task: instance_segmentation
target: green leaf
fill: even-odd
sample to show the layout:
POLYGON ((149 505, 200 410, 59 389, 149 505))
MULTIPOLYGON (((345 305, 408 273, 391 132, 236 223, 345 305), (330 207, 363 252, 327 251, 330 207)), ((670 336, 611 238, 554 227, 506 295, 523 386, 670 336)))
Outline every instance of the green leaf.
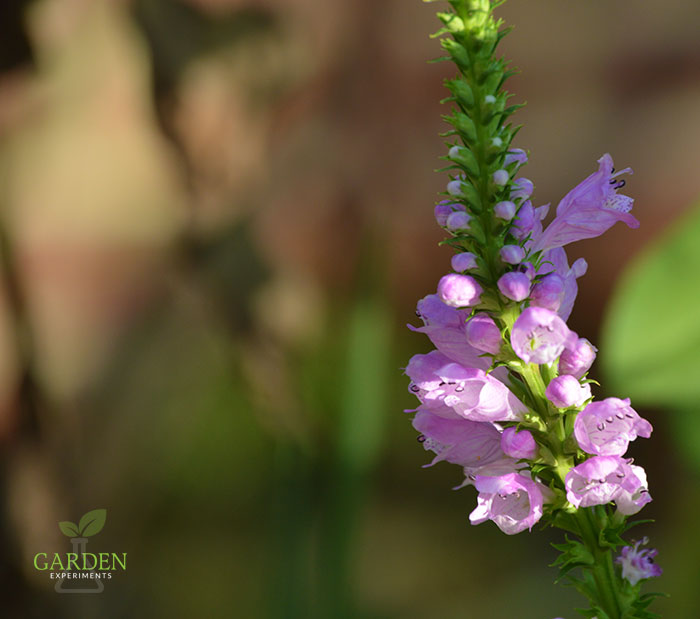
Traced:
POLYGON ((80 520, 78 529, 79 528, 81 536, 88 537, 95 535, 101 531, 105 524, 107 511, 104 509, 97 509, 86 513, 80 520))
POLYGON ((77 525, 69 521, 63 521, 58 523, 59 528, 63 534, 71 538, 80 536, 79 530, 77 525))
POLYGON ((700 267, 700 209, 695 208, 682 218, 656 243, 635 260, 625 272, 607 314, 603 330, 601 361, 614 389, 620 397, 631 397, 635 405, 662 406, 675 412, 670 422, 677 438, 690 461, 700 468, 700 416, 697 411, 700 394, 700 383, 697 379, 700 368, 700 321, 697 316, 700 303, 700 288, 695 284, 700 267))

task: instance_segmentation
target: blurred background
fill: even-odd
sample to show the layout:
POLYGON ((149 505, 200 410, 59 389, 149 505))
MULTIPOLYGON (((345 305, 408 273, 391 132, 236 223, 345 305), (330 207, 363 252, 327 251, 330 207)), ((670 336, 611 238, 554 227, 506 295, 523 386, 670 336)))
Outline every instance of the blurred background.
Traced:
MULTIPOLYGON (((431 349, 428 340, 407 330, 417 300, 432 291, 450 263, 431 209, 446 178, 433 172, 441 153, 443 79, 453 74, 448 63, 426 64, 438 55, 436 6, 412 0, 5 0, 0 8, 0 576, 4 617, 193 617, 362 619, 573 618, 578 594, 553 584, 556 532, 545 530, 506 538, 490 523, 471 528, 467 518, 475 502, 474 489, 449 490, 462 480, 458 466, 419 467, 429 460, 402 410, 414 406, 401 370, 411 355, 431 349), (88 550, 128 552, 128 572, 115 574, 101 595, 57 595, 47 574, 32 568, 35 553, 70 550, 56 523, 105 507, 108 523, 88 550)), ((700 502, 700 328, 697 321, 700 224, 692 203, 699 197, 700 125, 700 7, 696 0, 510 1, 498 11, 515 29, 501 49, 522 72, 506 85, 527 106, 516 119, 524 125, 515 144, 532 152, 526 174, 536 182, 536 204, 554 203, 592 171, 605 151, 636 172, 626 185, 642 227, 636 232, 617 225, 605 237, 576 244, 569 253, 590 263, 570 325, 599 346, 599 395, 626 397, 655 425, 653 439, 633 445, 632 455, 647 468, 654 501, 643 512, 658 523, 638 529, 652 536, 665 577, 649 586, 673 594, 654 607, 666 617, 696 619, 700 613, 697 519, 700 502)))

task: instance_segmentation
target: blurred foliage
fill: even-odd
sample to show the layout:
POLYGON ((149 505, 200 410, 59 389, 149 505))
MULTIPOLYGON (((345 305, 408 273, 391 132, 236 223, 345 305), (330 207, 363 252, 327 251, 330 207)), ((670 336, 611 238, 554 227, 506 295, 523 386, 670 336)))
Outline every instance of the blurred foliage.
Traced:
POLYGON ((652 480, 652 493, 658 497, 653 487, 660 482, 659 494, 668 493, 668 503, 658 526, 651 529, 669 537, 659 540, 660 560, 666 572, 660 588, 671 593, 670 599, 658 601, 658 609, 666 616, 691 617, 700 604, 700 596, 693 578, 678 578, 682 574, 698 574, 695 558, 700 550, 696 532, 700 474, 700 380, 700 321, 698 317, 700 294, 697 279, 700 268, 700 208, 692 208, 653 244, 633 261, 626 270, 615 293, 604 323, 601 360, 612 391, 632 399, 635 406, 662 410, 653 440, 659 441, 658 428, 669 427, 674 455, 667 457, 657 481, 652 480), (683 459, 688 468, 674 472, 674 459, 683 459))

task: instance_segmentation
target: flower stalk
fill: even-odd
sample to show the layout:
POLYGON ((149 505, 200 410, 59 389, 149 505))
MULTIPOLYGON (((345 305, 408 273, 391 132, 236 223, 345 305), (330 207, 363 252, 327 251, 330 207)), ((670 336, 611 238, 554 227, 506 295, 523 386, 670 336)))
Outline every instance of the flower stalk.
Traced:
POLYGON ((534 183, 518 174, 529 159, 527 152, 511 145, 519 129, 507 121, 520 105, 509 105, 504 83, 513 72, 495 53, 499 42, 508 31, 492 12, 502 2, 483 0, 449 0, 452 10, 439 13, 441 45, 459 73, 444 83, 452 95, 443 101, 453 107, 443 118, 452 128, 445 133, 448 180, 442 200, 434 207, 435 219, 448 235, 444 243, 455 249, 451 272, 441 277, 436 292, 418 301, 417 313, 424 325, 410 329, 428 335, 436 350, 412 357, 406 369, 411 389, 420 402, 413 421, 423 447, 435 454, 431 465, 442 460, 461 466, 465 477, 460 487, 473 485, 478 492, 477 506, 469 517, 473 525, 492 520, 506 535, 528 530, 541 521, 570 533, 558 548, 559 579, 566 579, 591 601, 584 615, 596 619, 649 619, 656 616, 647 609, 654 596, 642 595, 640 581, 661 574, 652 551, 625 544, 626 520, 650 501, 645 471, 625 457, 630 441, 651 436, 652 426, 635 412, 627 398, 594 399, 588 374, 597 350, 566 325, 577 295, 577 279, 586 273, 586 261, 580 258, 570 266, 564 247, 570 243, 600 235, 620 220, 633 229, 640 224, 630 213, 634 200, 620 193, 627 169, 615 173, 610 155, 602 155, 598 169, 562 198, 549 225, 543 226, 549 206, 533 206, 534 183))

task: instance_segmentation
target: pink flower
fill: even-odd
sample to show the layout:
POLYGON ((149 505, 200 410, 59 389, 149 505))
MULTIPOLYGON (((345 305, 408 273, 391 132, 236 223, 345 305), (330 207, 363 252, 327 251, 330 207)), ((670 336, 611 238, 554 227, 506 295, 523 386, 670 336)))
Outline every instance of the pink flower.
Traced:
POLYGON ((527 307, 515 322, 511 334, 511 343, 514 351, 524 362, 542 364, 554 361, 563 351, 567 345, 571 346, 577 339, 576 334, 568 328, 564 321, 554 312, 545 308, 533 307, 527 307))
POLYGON ((596 357, 597 350, 586 338, 579 338, 576 342, 566 348, 560 356, 558 367, 560 373, 565 374, 569 374, 579 379, 583 377, 590 368, 596 357))
POLYGON ((641 540, 634 543, 634 546, 625 546, 622 550, 620 556, 614 561, 622 566, 622 577, 627 580, 634 586, 641 580, 655 577, 659 577, 662 573, 662 568, 654 563, 654 557, 658 554, 658 550, 652 549, 639 550, 640 545, 646 545, 649 539, 645 537, 641 540))
POLYGON ((574 424, 574 434, 579 445, 586 453, 604 456, 623 455, 627 450, 630 441, 634 440, 639 436, 647 438, 651 435, 652 427, 648 421, 642 418, 631 408, 629 399, 622 400, 612 397, 598 402, 592 402, 582 411, 578 415, 574 424))
POLYGON ((494 354, 498 354, 501 348, 502 338, 500 330, 494 321, 488 314, 483 313, 479 313, 466 322, 466 338, 469 344, 480 351, 494 354))
POLYGON ((460 418, 450 419, 444 418, 427 411, 418 411, 413 420, 413 426, 422 435, 419 439, 423 445, 424 449, 433 451, 436 455, 428 467, 442 460, 470 468, 477 468, 494 462, 503 459, 504 454, 500 447, 500 433, 492 424, 476 422, 460 418))
POLYGON ((611 501, 616 501, 621 498, 622 508, 618 503, 618 508, 623 513, 628 500, 632 497, 637 497, 636 502, 643 504, 651 500, 646 489, 646 480, 640 479, 633 468, 619 456, 595 456, 572 468, 565 478, 565 485, 567 492, 567 500, 576 507, 586 507, 605 504, 611 501))
POLYGON ((479 493, 477 501, 477 506, 469 516, 471 523, 475 525, 490 519, 505 533, 510 535, 518 533, 526 529, 530 530, 542 517, 544 500, 543 491, 544 487, 531 479, 517 473, 511 473, 497 477, 476 476, 474 484, 479 493))
POLYGON ((507 298, 517 302, 522 301, 527 298, 530 290, 530 280, 524 272, 513 271, 504 274, 498 280, 497 285, 500 292, 507 298))
POLYGON ((599 161, 599 169, 567 194, 558 205, 556 216, 544 232, 535 242, 533 249, 537 251, 560 247, 569 243, 598 236, 607 230, 618 221, 623 221, 631 228, 638 228, 639 221, 629 213, 633 204, 633 199, 617 193, 625 181, 616 179, 619 175, 632 172, 629 168, 613 173, 613 162, 610 154, 605 154, 599 161))
POLYGON ((570 375, 563 375, 553 378, 546 389, 545 394, 547 398, 555 407, 563 409, 581 406, 585 401, 591 397, 591 389, 589 384, 581 385, 578 379, 570 375))
POLYGON ((454 307, 465 307, 474 305, 480 303, 480 296, 483 290, 477 281, 469 275, 464 275, 451 273, 442 277, 438 284, 437 294, 445 304, 454 307))
POLYGON ((515 427, 509 427, 504 430, 501 436, 501 448, 505 454, 516 459, 530 459, 534 458, 537 452, 537 445, 531 433, 527 430, 517 431, 515 427))
MULTIPOLYGON (((544 254, 542 264, 539 270, 540 274, 558 275, 563 281, 563 288, 559 297, 556 290, 549 285, 541 291, 537 289, 537 285, 533 290, 531 296, 533 300, 531 304, 546 307, 555 311, 566 321, 570 316, 578 291, 577 279, 586 273, 588 264, 584 258, 578 258, 570 268, 565 250, 560 247, 548 251, 544 254)), ((546 275, 542 282, 547 279, 546 275)))

